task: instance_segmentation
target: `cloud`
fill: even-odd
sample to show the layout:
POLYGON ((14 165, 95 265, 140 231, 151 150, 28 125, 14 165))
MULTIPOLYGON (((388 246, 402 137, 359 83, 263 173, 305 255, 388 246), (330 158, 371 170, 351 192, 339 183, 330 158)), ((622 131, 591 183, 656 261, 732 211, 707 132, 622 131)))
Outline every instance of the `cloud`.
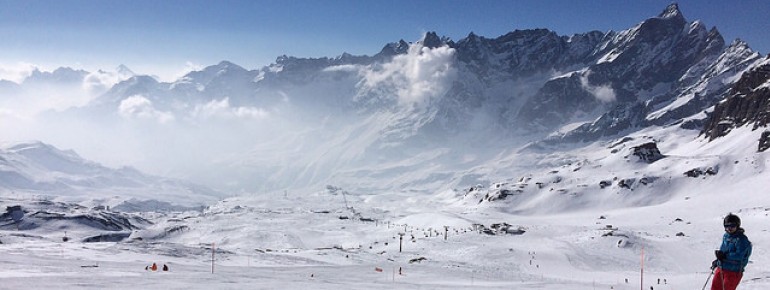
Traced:
POLYGON ((582 87, 600 101, 606 103, 613 102, 617 99, 614 91, 610 85, 593 86, 589 84, 588 77, 591 73, 588 72, 582 75, 580 79, 582 87))
POLYGON ((362 66, 350 64, 345 65, 331 66, 323 69, 324 72, 359 72, 362 66))
POLYGON ((119 82, 129 78, 134 74, 129 71, 106 71, 100 70, 87 74, 81 78, 80 71, 73 72, 69 69, 48 71, 42 69, 37 65, 21 62, 14 65, 8 65, 0 64, 0 78, 19 84, 8 94, 4 95, 7 101, 1 104, 7 111, 12 111, 17 115, 32 118, 42 112, 50 110, 61 111, 71 108, 84 106, 119 82), (26 82, 33 72, 39 75, 34 81, 26 82))
POLYGON ((456 69, 452 66, 454 62, 455 50, 447 46, 431 49, 418 43, 410 46, 407 54, 395 56, 390 62, 380 65, 367 66, 361 73, 363 77, 363 87, 367 89, 375 89, 382 86, 390 87, 396 93, 399 103, 403 105, 415 104, 420 105, 433 98, 443 96, 456 78, 457 74, 456 69))
POLYGON ((105 92, 116 84, 127 79, 131 78, 133 74, 129 72, 110 72, 99 70, 96 72, 90 73, 84 77, 82 86, 84 90, 92 96, 96 96, 97 95, 105 92))
POLYGON ((172 113, 156 110, 150 100, 140 95, 135 95, 122 100, 119 106, 118 111, 121 116, 128 119, 137 119, 154 120, 162 124, 172 121, 175 119, 172 113))
POLYGON ((269 112, 261 108, 251 107, 232 107, 229 103, 229 98, 225 98, 219 101, 214 100, 202 105, 197 105, 193 111, 193 116, 207 118, 213 117, 234 118, 240 118, 261 119, 269 116, 269 112))
POLYGON ((21 83, 25 79, 30 76, 33 71, 38 68, 34 65, 29 63, 19 62, 11 65, 0 63, 0 80, 6 80, 11 81, 17 83, 21 83))

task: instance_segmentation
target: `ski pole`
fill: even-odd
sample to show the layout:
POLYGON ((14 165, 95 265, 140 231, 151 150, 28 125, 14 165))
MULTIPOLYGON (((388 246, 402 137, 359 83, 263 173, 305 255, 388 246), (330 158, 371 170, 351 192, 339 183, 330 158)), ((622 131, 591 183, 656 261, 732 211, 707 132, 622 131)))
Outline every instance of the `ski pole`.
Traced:
POLYGON ((714 273, 714 269, 712 269, 710 274, 707 278, 706 282, 703 287, 702 290, 705 290, 706 286, 707 286, 710 279, 714 273))

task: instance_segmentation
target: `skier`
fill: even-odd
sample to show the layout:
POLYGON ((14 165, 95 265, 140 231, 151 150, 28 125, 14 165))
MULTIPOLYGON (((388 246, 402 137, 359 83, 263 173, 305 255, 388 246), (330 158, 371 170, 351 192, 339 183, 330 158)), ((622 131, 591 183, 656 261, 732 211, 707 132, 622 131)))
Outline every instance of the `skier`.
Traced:
POLYGON ((717 259, 712 262, 712 270, 716 269, 711 289, 714 290, 735 290, 740 282, 752 251, 752 245, 744 233, 744 229, 740 227, 741 223, 740 218, 736 215, 730 213, 724 219, 724 223, 725 233, 719 250, 715 251, 717 259))

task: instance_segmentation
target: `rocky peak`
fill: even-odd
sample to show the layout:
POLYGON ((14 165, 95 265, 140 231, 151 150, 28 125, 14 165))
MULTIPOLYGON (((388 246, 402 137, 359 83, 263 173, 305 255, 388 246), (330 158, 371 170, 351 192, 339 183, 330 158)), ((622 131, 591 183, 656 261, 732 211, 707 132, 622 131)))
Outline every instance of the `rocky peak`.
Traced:
POLYGON ((37 69, 33 70, 30 76, 26 78, 23 82, 27 84, 32 83, 58 83, 62 84, 67 83, 75 83, 78 85, 88 73, 83 70, 77 70, 67 67, 61 67, 51 72, 44 72, 37 69))
POLYGON ((421 41, 420 41, 424 47, 431 48, 435 48, 443 46, 446 42, 446 41, 441 39, 436 33, 437 32, 428 32, 428 34, 427 32, 421 41))
POLYGON ((755 54, 759 57, 759 54, 753 51, 746 42, 740 39, 736 39, 727 47, 726 51, 736 52, 737 53, 744 52, 748 52, 751 54, 755 54))
POLYGON ((456 43, 456 47, 462 49, 476 49, 487 39, 472 32, 471 31, 468 36, 460 40, 456 43))
POLYGON ((383 57, 388 57, 400 54, 403 54, 407 53, 410 44, 402 39, 397 42, 391 43, 386 44, 382 49, 376 56, 383 57))
POLYGON ((220 63, 214 66, 207 67, 207 68, 203 70, 216 70, 221 72, 222 71, 231 71, 236 72, 245 71, 247 70, 238 65, 228 61, 221 61, 220 63))
POLYGON ((116 68, 116 72, 123 75, 127 75, 132 76, 136 74, 129 68, 125 65, 121 64, 116 68))
POLYGON ((668 5, 664 11, 659 15, 658 14, 658 18, 663 19, 676 19, 674 20, 685 22, 685 19, 681 12, 677 3, 673 3, 669 5, 668 5))
POLYGON ((458 53, 458 59, 463 62, 468 63, 473 62, 484 63, 491 48, 487 40, 483 37, 477 35, 471 32, 467 37, 462 39, 457 42, 455 47, 458 53))
POLYGON ((558 35, 554 32, 547 29, 535 29, 519 30, 517 29, 502 36, 494 40, 504 43, 509 43, 513 45, 526 45, 528 41, 532 41, 545 38, 558 38, 558 35))
POLYGON ((135 95, 145 95, 157 89, 160 84, 156 79, 150 76, 142 75, 136 75, 118 83, 108 90, 104 95, 92 101, 91 105, 94 106, 111 105, 118 104, 125 98, 135 95))
POLYGON ((706 40, 709 44, 710 46, 705 50, 709 51, 720 50, 723 46, 724 48, 725 41, 723 37, 719 31, 714 27, 708 32, 706 40))
POLYGON ((341 55, 337 57, 332 60, 333 64, 333 65, 352 64, 364 64, 368 62, 371 58, 371 57, 364 55, 353 55, 346 52, 341 55))
POLYGON ((193 71, 185 75, 184 78, 188 81, 192 81, 197 83, 206 84, 210 82, 214 79, 220 76, 225 75, 237 75, 247 73, 248 71, 242 67, 231 62, 227 61, 222 61, 216 65, 206 67, 202 70, 198 71, 193 71))
POLYGON ((290 56, 283 55, 283 56, 277 58, 276 65, 282 66, 284 71, 301 70, 318 70, 330 65, 332 65, 332 61, 328 57, 316 58, 301 58, 290 56))

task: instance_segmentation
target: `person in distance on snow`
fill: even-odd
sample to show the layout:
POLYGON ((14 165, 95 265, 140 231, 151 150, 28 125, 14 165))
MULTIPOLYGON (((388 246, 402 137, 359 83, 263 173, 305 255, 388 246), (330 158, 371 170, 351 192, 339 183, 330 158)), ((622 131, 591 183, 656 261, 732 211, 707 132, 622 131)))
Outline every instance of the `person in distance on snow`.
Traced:
POLYGON ((723 223, 725 230, 720 249, 715 251, 717 259, 712 262, 712 270, 716 269, 711 289, 714 290, 735 290, 740 282, 752 251, 752 244, 744 233, 744 229, 740 227, 742 222, 737 215, 730 213, 724 218, 723 223))

